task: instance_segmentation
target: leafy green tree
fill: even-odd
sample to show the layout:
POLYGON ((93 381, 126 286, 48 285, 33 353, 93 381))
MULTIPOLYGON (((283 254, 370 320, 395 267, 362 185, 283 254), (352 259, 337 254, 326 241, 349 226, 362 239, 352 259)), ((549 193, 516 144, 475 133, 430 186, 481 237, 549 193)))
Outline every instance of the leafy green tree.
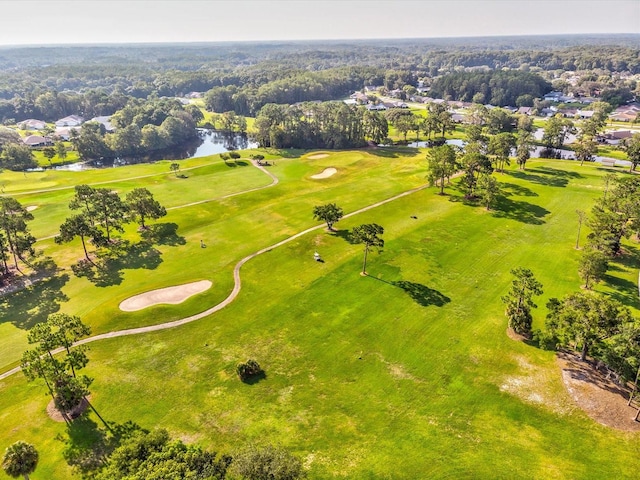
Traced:
POLYGON ((326 222, 328 230, 333 231, 333 225, 340 220, 343 216, 343 210, 334 203, 329 203, 329 204, 314 206, 313 213, 314 219, 321 220, 326 222))
POLYGON ((577 160, 580 160, 581 167, 585 161, 593 161, 594 156, 597 152, 597 145, 592 137, 585 136, 581 136, 574 142, 572 146, 577 160))
POLYGON ((608 256, 600 250, 594 249, 586 249, 583 254, 579 264, 579 274, 585 283, 584 286, 586 289, 590 289, 592 283, 598 283, 603 277, 605 275, 608 268, 608 256))
POLYGON ((66 159, 67 155, 67 151, 66 147, 63 142, 56 142, 54 146, 55 150, 55 152, 60 160, 62 160, 66 159))
POLYGON ((533 136, 530 131, 524 130, 518 130, 518 134, 516 142, 516 149, 517 163, 520 169, 524 170, 526 163, 531 156, 531 151, 534 147, 534 140, 533 136))
POLYGON ((496 178, 491 175, 481 175, 478 180, 477 188, 482 202, 485 206, 488 211, 491 207, 500 193, 499 183, 496 178))
POLYGON ((226 476, 227 470, 232 460, 230 456, 219 456, 213 452, 206 451, 195 445, 185 445, 181 440, 172 440, 166 430, 157 430, 150 432, 137 431, 123 441, 120 446, 113 451, 105 468, 93 477, 97 480, 164 480, 175 479, 204 480, 223 480, 226 476))
POLYGON ((283 449, 269 445, 261 448, 252 445, 237 453, 234 457, 230 471, 245 480, 294 480, 306 478, 302 463, 300 459, 283 449))
POLYGON ((581 360, 584 361, 591 350, 595 348, 595 353, 599 354, 605 340, 619 333, 621 325, 631 321, 631 314, 628 308, 617 301, 607 297, 585 292, 579 292, 568 295, 561 300, 552 298, 547 305, 549 311, 546 324, 549 331, 557 338, 559 345, 581 350, 581 360))
POLYGON ((504 171, 504 167, 509 164, 509 158, 511 151, 516 145, 516 140, 513 134, 509 133, 500 133, 489 138, 488 153, 494 157, 496 166, 495 170, 500 172, 504 171))
POLYGON ((493 168, 491 162, 487 156, 476 152, 466 152, 462 158, 462 165, 464 172, 461 182, 466 189, 465 197, 471 200, 474 196, 476 191, 478 180, 482 175, 489 175, 493 172, 493 168))
POLYGON ((509 326, 517 333, 524 335, 530 335, 532 322, 531 308, 537 308, 532 298, 543 293, 542 284, 536 280, 532 271, 523 267, 518 267, 511 270, 511 274, 515 277, 512 282, 511 287, 507 294, 501 298, 506 305, 506 315, 509 322, 509 326))
POLYGON ((142 229, 146 229, 145 219, 159 219, 167 214, 166 209, 156 200, 154 198, 151 192, 145 188, 142 187, 134 189, 126 195, 125 200, 129 210, 142 229))
POLYGON ((69 208, 72 210, 80 210, 89 222, 91 226, 95 226, 96 222, 96 212, 93 204, 93 200, 95 196, 95 189, 89 185, 81 184, 74 187, 75 192, 73 197, 69 204, 69 208))
POLYGON ((50 164, 53 158, 56 154, 56 150, 52 147, 45 147, 43 150, 43 154, 50 164))
POLYGON ((549 149, 553 148, 557 149, 562 147, 566 138, 569 133, 574 131, 574 126, 572 121, 564 118, 558 114, 548 119, 543 130, 542 143, 549 149))
POLYGON ((351 240, 357 244, 364 244, 364 256, 362 274, 366 276, 366 270, 367 256, 370 249, 377 248, 379 252, 384 247, 384 240, 380 237, 384 232, 383 227, 377 224, 365 224, 354 227, 351 233, 351 240))
POLYGON ((0 167, 15 171, 24 171, 28 169, 39 167, 34 157, 31 148, 25 145, 9 143, 4 145, 0 153, 0 167))
POLYGON ((107 243, 111 242, 111 232, 114 230, 121 233, 124 231, 123 225, 128 221, 128 215, 129 211, 127 206, 122 200, 116 192, 108 189, 99 188, 94 190, 94 195, 92 202, 98 224, 104 228, 107 243))
POLYGON ((25 480, 29 480, 29 475, 35 471, 40 456, 34 446, 23 441, 18 441, 6 448, 2 462, 2 467, 6 474, 13 478, 17 478, 23 476, 25 480))
POLYGON ((29 330, 27 337, 29 344, 36 344, 36 348, 24 352, 21 365, 23 373, 31 381, 37 378, 42 378, 45 382, 57 408, 65 415, 82 402, 89 393, 88 389, 93 380, 85 375, 77 375, 77 371, 85 367, 88 362, 84 347, 75 347, 72 351, 71 346, 81 338, 90 334, 90 329, 77 317, 64 314, 53 314, 48 317, 47 321, 37 324, 29 330), (67 354, 61 358, 54 356, 54 351, 60 347, 67 354))
POLYGON ((439 180, 440 184, 440 195, 444 194, 445 179, 449 179, 457 170, 456 153, 452 146, 448 145, 432 147, 427 153, 428 165, 428 177, 430 185, 435 185, 439 180))
POLYGON ((388 123, 384 115, 379 112, 364 110, 363 117, 363 124, 365 136, 373 142, 380 145, 388 135, 388 123))
MULTIPOLYGON (((25 254, 34 255, 33 245, 37 239, 28 231, 27 222, 33 220, 33 215, 24 208, 15 198, 7 197, 0 197, 0 230, 3 234, 0 243, 4 259, 6 254, 10 254, 13 256, 15 268, 19 270, 18 263, 18 259, 26 263, 25 254)), ((8 267, 5 260, 4 265, 5 273, 8 273, 8 267)))
POLYGON ((640 134, 636 133, 630 138, 625 141, 624 148, 627 154, 627 157, 630 163, 631 161, 630 171, 634 171, 640 162, 640 134))
POLYGON ((180 169, 180 164, 176 162, 174 162, 170 164, 170 169, 174 174, 176 177, 180 169))
POLYGON ((60 233, 54 239, 55 243, 60 244, 69 242, 78 237, 80 237, 86 260, 90 260, 86 245, 86 239, 90 239, 93 244, 97 246, 103 246, 106 240, 100 230, 91 224, 89 220, 85 214, 76 214, 66 219, 60 227, 60 233))

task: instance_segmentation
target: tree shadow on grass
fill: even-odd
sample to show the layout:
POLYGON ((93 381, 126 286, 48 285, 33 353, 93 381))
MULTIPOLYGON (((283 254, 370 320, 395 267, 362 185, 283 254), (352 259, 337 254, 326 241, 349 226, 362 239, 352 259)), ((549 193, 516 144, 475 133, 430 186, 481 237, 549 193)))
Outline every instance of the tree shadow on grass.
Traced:
POLYGON ((544 208, 524 201, 513 200, 500 194, 497 198, 493 207, 492 213, 494 217, 512 219, 526 224, 539 225, 546 223, 541 219, 551 212, 544 208))
POLYGON ((515 195, 516 196, 528 196, 535 197, 539 196, 537 193, 524 186, 512 183, 500 182, 499 186, 504 195, 509 196, 515 195))
POLYGON ((186 242, 185 238, 177 234, 178 226, 176 223, 171 222, 169 223, 160 223, 151 225, 145 230, 140 233, 143 240, 151 244, 172 246, 185 245, 186 242))
POLYGON ((636 307, 636 308, 640 307, 640 299, 638 295, 638 287, 634 282, 621 278, 606 274, 603 278, 604 282, 614 290, 601 293, 609 296, 625 305, 636 307))
POLYGON ((411 157, 418 155, 420 152, 417 148, 405 147, 376 147, 374 148, 366 149, 365 151, 370 154, 376 156, 388 158, 411 157))
POLYGON ((123 280, 123 269, 141 269, 154 270, 162 263, 161 252, 145 241, 134 244, 123 242, 113 245, 110 249, 100 253, 96 262, 83 260, 71 266, 75 275, 79 277, 85 277, 96 286, 102 287, 120 285, 123 280))
POLYGON ((451 302, 450 298, 438 291, 422 284, 403 280, 389 282, 385 280, 370 276, 367 277, 401 289, 407 293, 414 302, 424 307, 433 306, 441 307, 451 302))
POLYGON ((352 239, 350 230, 345 229, 342 229, 338 230, 331 230, 330 235, 341 238, 351 245, 355 244, 352 239))
POLYGON ((546 186, 561 187, 566 187, 569 181, 569 177, 561 175, 563 171, 557 170, 558 174, 532 169, 525 171, 509 171, 504 173, 515 178, 546 186), (531 172, 539 172, 543 175, 537 175, 531 172))
POLYGON ((67 439, 61 433, 55 438, 65 444, 63 456, 68 464, 80 473, 85 478, 93 478, 97 470, 105 466, 111 453, 127 438, 137 431, 144 431, 141 427, 130 421, 120 424, 108 421, 109 429, 104 426, 100 426, 85 413, 67 425, 67 439))
POLYGON ((68 301, 68 297, 61 291, 69 279, 69 275, 63 274, 43 280, 0 298, 0 323, 10 322, 20 329, 28 330, 38 323, 45 321, 49 315, 59 311, 61 303, 68 301))
POLYGON ((261 372, 246 378, 242 380, 242 382, 248 385, 254 385, 267 378, 266 372, 262 371, 261 372))

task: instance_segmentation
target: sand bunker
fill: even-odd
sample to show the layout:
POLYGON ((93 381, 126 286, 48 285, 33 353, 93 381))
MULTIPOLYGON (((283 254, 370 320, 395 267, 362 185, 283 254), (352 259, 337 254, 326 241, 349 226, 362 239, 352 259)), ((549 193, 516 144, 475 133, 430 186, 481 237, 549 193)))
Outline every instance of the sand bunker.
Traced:
POLYGON ((212 282, 205 280, 172 287, 163 288, 151 291, 131 297, 121 302, 119 307, 123 311, 131 312, 143 309, 147 307, 159 304, 178 304, 188 299, 189 297, 207 290, 212 286, 212 282))
POLYGON ((332 167, 328 168, 327 167, 324 171, 319 174, 317 174, 310 177, 313 179, 321 179, 328 178, 337 173, 337 169, 332 167))
POLYGON ((28 206, 27 205, 26 210, 30 212, 31 211, 35 210, 39 207, 37 206, 28 206))
POLYGON ((325 158, 329 156, 328 154, 324 153, 317 153, 319 154, 314 154, 306 158, 310 159, 308 160, 313 160, 325 158))

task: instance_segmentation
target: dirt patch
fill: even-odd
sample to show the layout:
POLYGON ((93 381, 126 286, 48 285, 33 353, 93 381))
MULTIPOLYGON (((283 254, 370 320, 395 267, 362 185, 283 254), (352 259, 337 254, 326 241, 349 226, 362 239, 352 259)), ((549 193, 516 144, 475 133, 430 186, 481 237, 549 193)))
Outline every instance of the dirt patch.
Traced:
POLYGON ((192 296, 207 290, 212 286, 212 282, 205 280, 197 282, 155 290, 134 296, 121 302, 119 307, 123 311, 131 312, 143 309, 158 304, 178 304, 183 302, 192 296))
MULTIPOLYGON (((47 406, 46 410, 49 417, 56 422, 60 423, 65 422, 64 416, 55 406, 53 399, 52 399, 47 406)), ((85 412, 89 405, 89 401, 87 399, 83 399, 80 404, 73 409, 67 413, 67 417, 73 420, 73 419, 77 418, 85 412)))
POLYGON ((508 337, 512 339, 512 340, 524 342, 530 339, 516 332, 510 327, 508 327, 506 331, 508 337))
POLYGON ((26 209, 29 212, 36 210, 39 207, 37 206, 27 206, 26 209))
POLYGON ((501 383, 499 387, 501 391, 506 392, 519 398, 525 402, 549 409, 559 415, 567 415, 576 408, 570 398, 562 391, 562 387, 558 384, 555 370, 547 368, 542 368, 530 363, 524 356, 516 356, 515 359, 519 366, 519 370, 518 374, 502 378, 501 383))
POLYGON ((589 362, 581 362, 578 356, 572 353, 560 352, 557 356, 557 362, 560 367, 564 384, 568 392, 578 406, 590 417, 600 424, 620 430, 640 432, 640 422, 633 421, 638 409, 627 405, 629 394, 628 390, 616 384, 604 374, 596 369, 589 362))
POLYGON ((312 179, 323 179, 328 178, 337 173, 337 169, 332 167, 331 167, 324 169, 321 173, 314 175, 311 176, 312 179))
POLYGON ((325 158, 329 156, 328 154, 324 153, 317 153, 319 154, 314 154, 307 157, 310 160, 315 160, 325 158))

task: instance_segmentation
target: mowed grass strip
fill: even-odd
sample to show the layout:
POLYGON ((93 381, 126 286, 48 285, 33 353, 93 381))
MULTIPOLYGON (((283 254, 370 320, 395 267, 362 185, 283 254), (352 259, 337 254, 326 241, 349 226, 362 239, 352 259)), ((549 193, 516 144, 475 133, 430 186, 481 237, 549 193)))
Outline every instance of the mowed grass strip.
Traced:
MULTIPOLYGON (((430 188, 338 223, 336 234, 318 230, 251 260, 242 270, 243 289, 237 301, 215 315, 174 330, 92 344, 88 373, 97 379, 92 388, 96 406, 107 420, 119 423, 132 420, 146 428, 165 427, 178 437, 228 452, 250 441, 280 443, 305 458, 312 478, 622 478, 631 478, 637 470, 637 436, 601 427, 575 408, 563 387, 553 354, 508 339, 501 297, 511 281, 510 268, 521 265, 532 269, 546 289, 534 314, 537 327, 543 323, 546 300, 578 289, 575 209, 588 209, 601 192, 603 172, 593 167, 580 168, 572 163, 534 161, 524 174, 513 170, 498 177, 508 195, 494 212, 465 204, 455 188, 442 198, 430 188), (361 277, 362 246, 348 243, 345 233, 355 225, 374 222, 385 226, 385 252, 369 256, 368 277, 361 277), (235 363, 255 357, 266 370, 267 378, 253 385, 242 384, 234 375, 235 363), (315 250, 320 252, 325 263, 313 261, 315 250)), ((42 390, 15 376, 0 386, 0 421, 6 426, 5 443, 23 438, 41 448, 41 468, 52 478, 68 478, 69 471, 62 458, 64 443, 38 439, 66 438, 65 425, 53 424, 42 411, 47 402, 42 390)), ((270 206, 257 199, 252 212, 249 197, 238 197, 228 204, 263 221, 269 206, 278 213, 262 241, 287 235, 305 215, 286 198, 295 198, 295 186, 286 181, 270 206)), ((631 299, 636 246, 625 242, 628 255, 597 290, 631 299)), ((285 178, 304 178, 309 169, 301 161, 277 162, 285 178)), ((91 436, 94 417, 71 428, 77 443, 91 436)), ((324 193, 308 192, 306 200, 324 200, 341 189, 324 193)), ((357 201, 345 192, 336 202, 357 201)), ((276 189, 256 192, 256 197, 277 193, 276 189)), ((357 192, 368 198, 368 189, 357 192)))

